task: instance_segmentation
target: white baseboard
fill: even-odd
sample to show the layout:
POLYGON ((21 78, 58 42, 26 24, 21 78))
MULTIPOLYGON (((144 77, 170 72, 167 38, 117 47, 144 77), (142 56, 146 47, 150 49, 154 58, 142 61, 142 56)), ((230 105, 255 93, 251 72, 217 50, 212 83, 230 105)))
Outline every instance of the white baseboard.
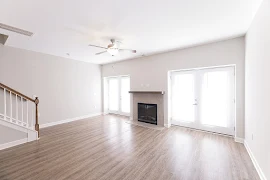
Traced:
POLYGON ((44 128, 57 125, 66 123, 70 122, 84 119, 93 117, 102 115, 101 111, 100 113, 91 114, 82 116, 69 119, 62 120, 54 122, 43 124, 40 125, 40 128, 44 128))
POLYGON ((18 140, 3 144, 0 145, 0 150, 1 150, 15 146, 28 142, 28 138, 26 138, 18 140))
POLYGON ((234 138, 235 142, 244 144, 244 138, 243 138, 236 137, 234 138))
POLYGON ((244 145, 252 161, 254 166, 258 173, 261 180, 267 180, 265 175, 264 174, 257 161, 250 148, 246 141, 244 141, 244 145))

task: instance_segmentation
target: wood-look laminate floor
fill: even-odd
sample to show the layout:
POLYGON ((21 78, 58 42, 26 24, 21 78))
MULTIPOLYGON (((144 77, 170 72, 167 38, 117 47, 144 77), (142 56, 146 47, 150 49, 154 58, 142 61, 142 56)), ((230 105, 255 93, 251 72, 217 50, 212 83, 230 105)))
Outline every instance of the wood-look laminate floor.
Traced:
POLYGON ((125 118, 119 116, 107 115, 46 128, 41 130, 41 136, 40 140, 4 150, 0 152, 0 180, 15 180, 19 179, 34 180, 56 180, 69 179, 74 180, 78 179, 82 180, 87 179, 106 179, 110 180, 127 179, 135 180, 140 179, 167 180, 171 179, 188 180, 256 180, 259 178, 243 145, 235 142, 232 138, 196 131, 175 126, 161 131, 133 125, 125 122, 125 118))

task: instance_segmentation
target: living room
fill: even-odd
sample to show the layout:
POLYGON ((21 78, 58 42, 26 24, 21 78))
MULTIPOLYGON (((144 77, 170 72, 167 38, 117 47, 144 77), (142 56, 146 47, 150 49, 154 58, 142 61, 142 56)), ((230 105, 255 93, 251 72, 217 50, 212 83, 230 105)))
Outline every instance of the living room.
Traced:
POLYGON ((180 1, 156 2, 131 1, 127 3, 122 0, 113 2, 107 1, 94 2, 95 6, 91 6, 92 1, 60 2, 49 1, 39 2, 31 0, 20 2, 4 0, 0 9, 0 139, 0 179, 253 179, 270 179, 270 145, 268 140, 270 123, 269 118, 269 98, 270 83, 266 80, 269 75, 270 19, 270 0, 204 1, 193 0, 189 2, 180 1))

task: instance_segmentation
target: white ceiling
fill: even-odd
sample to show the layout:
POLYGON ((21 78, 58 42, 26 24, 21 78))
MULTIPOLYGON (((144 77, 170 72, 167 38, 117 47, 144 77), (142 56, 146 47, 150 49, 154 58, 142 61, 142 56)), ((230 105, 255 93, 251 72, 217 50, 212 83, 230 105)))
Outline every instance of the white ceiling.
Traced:
POLYGON ((0 22, 12 26, 33 32, 35 36, 29 37, 23 36, 0 29, 0 33, 10 35, 6 45, 10 46, 78 60, 101 64, 119 60, 123 60, 145 55, 153 54, 219 40, 239 36, 245 34, 262 0, 97 0, 7 0, 0 0, 0 22), (104 50, 87 45, 92 44, 103 46, 108 46, 110 38, 115 38, 122 41, 121 48, 129 48, 138 50, 136 54, 125 52, 113 57, 106 53, 98 56, 94 54, 104 50))

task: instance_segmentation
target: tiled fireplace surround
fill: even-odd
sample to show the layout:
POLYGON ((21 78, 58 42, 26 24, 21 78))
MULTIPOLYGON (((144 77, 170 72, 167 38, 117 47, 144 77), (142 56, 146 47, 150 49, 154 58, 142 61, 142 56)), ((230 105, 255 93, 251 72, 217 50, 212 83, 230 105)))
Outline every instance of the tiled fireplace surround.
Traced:
POLYGON ((131 117, 133 121, 138 121, 138 103, 142 103, 157 104, 157 125, 160 126, 164 126, 164 92, 162 91, 130 91, 131 95, 131 107, 132 109, 130 117, 131 117))

